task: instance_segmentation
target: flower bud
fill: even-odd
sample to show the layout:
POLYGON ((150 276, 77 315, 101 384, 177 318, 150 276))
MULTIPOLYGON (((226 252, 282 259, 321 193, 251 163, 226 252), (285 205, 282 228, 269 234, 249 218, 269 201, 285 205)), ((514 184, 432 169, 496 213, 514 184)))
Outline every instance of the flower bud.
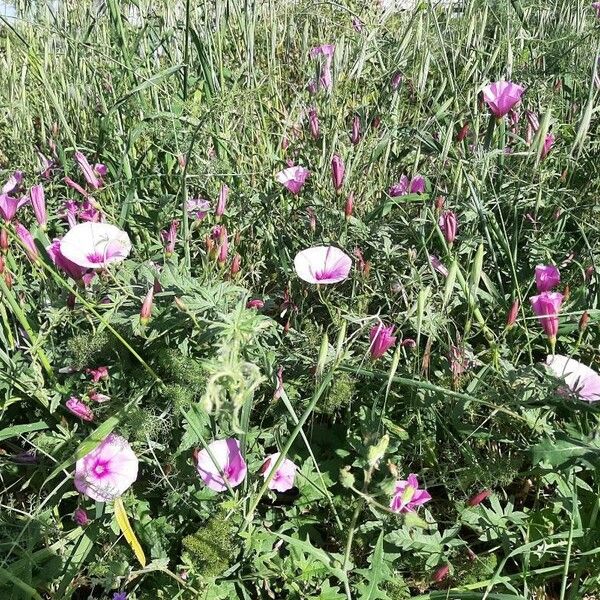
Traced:
POLYGON ((231 277, 235 277, 239 272, 241 268, 241 257, 239 253, 236 253, 232 259, 232 263, 230 269, 230 273, 231 277))
POLYGON ((151 317, 153 304, 154 290, 154 286, 151 286, 148 291, 143 302, 142 307, 140 311, 140 321, 142 325, 147 324, 151 317))
POLYGON ((582 313, 582 314, 579 321, 579 329, 582 333, 586 329, 590 318, 590 316, 587 310, 582 313))
POLYGON ((73 519, 77 525, 83 527, 89 524, 90 520, 84 508, 78 507, 75 511, 73 515, 73 519))
POLYGON ((348 196, 346 200, 344 211, 345 215, 346 220, 347 219, 351 217, 353 212, 354 196, 355 195, 352 191, 348 196))
POLYGON ((448 576, 450 568, 449 565, 446 564, 436 570, 433 576, 433 581, 436 582, 440 582, 446 578, 448 576))
POLYGON ((470 127, 468 123, 465 123, 461 128, 458 133, 456 137, 457 142, 461 142, 467 137, 469 130, 470 127))
POLYGON ((506 327, 509 328, 513 327, 516 322, 520 307, 520 303, 518 299, 515 299, 508 312, 506 322, 506 327))
POLYGON ((478 505, 485 500, 493 493, 489 490, 483 490, 470 498, 467 505, 473 507, 478 505))

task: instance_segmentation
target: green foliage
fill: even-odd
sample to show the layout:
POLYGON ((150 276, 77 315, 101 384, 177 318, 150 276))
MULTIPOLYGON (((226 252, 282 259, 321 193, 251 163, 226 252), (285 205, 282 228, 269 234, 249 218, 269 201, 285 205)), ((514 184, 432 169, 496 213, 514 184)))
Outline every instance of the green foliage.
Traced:
POLYGON ((183 552, 182 559, 193 568, 195 572, 205 578, 209 578, 221 575, 228 567, 237 550, 234 537, 235 528, 231 520, 224 513, 213 517, 202 527, 195 532, 183 538, 182 543, 183 552))

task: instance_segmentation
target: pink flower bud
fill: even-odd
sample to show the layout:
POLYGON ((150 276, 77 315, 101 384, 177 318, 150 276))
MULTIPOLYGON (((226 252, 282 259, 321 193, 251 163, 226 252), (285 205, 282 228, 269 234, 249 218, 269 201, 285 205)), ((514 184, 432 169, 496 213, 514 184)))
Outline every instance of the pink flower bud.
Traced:
POLYGON ((397 90, 401 83, 403 77, 401 71, 396 71, 398 72, 395 72, 391 79, 390 83, 393 90, 397 90))
POLYGON ((485 500, 493 493, 489 490, 483 490, 470 498, 467 504, 472 507, 476 506, 485 500))
POLYGON ((469 123, 465 123, 461 128, 458 133, 456 137, 457 142, 461 142, 467 137, 469 130, 470 126, 469 123))
POLYGON ((47 223, 47 217, 45 199, 43 185, 39 184, 32 187, 29 194, 31 204, 37 221, 42 229, 46 229, 47 223))
POLYGON ((155 287, 151 286, 148 291, 143 302, 140 312, 140 321, 143 326, 148 323, 151 317, 152 313, 153 302, 154 292, 154 288, 155 287))
POLYGON ((443 233, 446 241, 451 247, 456 237, 458 224, 456 214, 452 211, 446 211, 440 215, 439 222, 439 226, 443 233))
POLYGON ((241 267, 241 257, 239 253, 236 253, 233 258, 230 270, 230 274, 233 278, 240 271, 241 267))
POLYGON ((215 216, 218 217, 222 216, 225 213, 227 200, 228 199, 229 189, 227 185, 223 184, 220 189, 219 196, 217 204, 215 211, 215 216))
POLYGON ((516 322, 520 307, 520 303, 518 299, 515 299, 507 315, 506 323, 506 327, 509 328, 513 327, 516 322))
POLYGON ((177 238, 177 233, 179 225, 179 220, 173 220, 168 230, 161 231, 161 237, 165 246, 165 254, 168 259, 174 253, 175 245, 177 238))
POLYGON ((75 511, 73 515, 73 519, 77 525, 83 527, 89 524, 90 520, 84 508, 78 507, 75 511))
POLYGON ((360 125, 361 125, 359 116, 355 115, 353 119, 351 135, 350 136, 351 143, 354 145, 358 144, 361 138, 360 125))
POLYGON ((433 581, 436 582, 440 582, 442 581, 448 576, 450 568, 449 565, 443 565, 442 567, 438 568, 435 572, 433 576, 433 581))
POLYGON ((72 413, 83 420, 89 422, 94 420, 94 414, 92 410, 84 403, 76 397, 71 397, 66 403, 66 408, 72 413))
POLYGON ((29 231, 22 224, 17 222, 15 225, 15 230, 17 235, 24 247, 26 253, 30 260, 33 261, 37 260, 38 256, 38 251, 35 245, 35 242, 33 237, 29 231))
POLYGON ((334 189, 337 191, 339 191, 343 185, 344 181, 345 169, 343 161, 339 155, 334 155, 331 162, 332 181, 334 189))
POLYGON ((352 191, 348 196, 346 200, 344 211, 346 219, 350 218, 353 214, 354 194, 352 191))
POLYGON ((88 392, 88 398, 93 401, 99 403, 104 403, 109 401, 110 397, 104 394, 100 393, 95 390, 92 390, 88 392))
POLYGON ((251 309, 259 310, 263 308, 264 306, 264 301, 260 299, 252 299, 252 300, 247 301, 246 308, 251 309))
POLYGON ((586 329, 590 318, 590 316, 587 310, 582 313, 582 314, 579 321, 579 329, 582 333, 586 329))

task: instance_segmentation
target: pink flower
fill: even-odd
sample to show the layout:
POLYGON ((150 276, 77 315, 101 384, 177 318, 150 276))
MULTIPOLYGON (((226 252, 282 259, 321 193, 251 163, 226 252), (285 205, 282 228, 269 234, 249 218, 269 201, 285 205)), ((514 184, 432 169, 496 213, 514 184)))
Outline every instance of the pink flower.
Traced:
POLYGON ((543 159, 547 156, 553 146, 555 142, 555 137, 552 133, 548 133, 545 138, 542 150, 541 157, 543 159))
POLYGON ((69 411, 83 420, 89 422, 94 420, 94 414, 92 410, 84 403, 76 397, 72 397, 66 401, 66 407, 69 411))
POLYGON ((447 243, 450 245, 452 245, 456 237, 458 224, 456 214, 452 211, 445 211, 440 215, 439 222, 439 226, 443 233, 447 243))
POLYGON ((357 33, 361 33, 363 28, 363 25, 361 21, 358 17, 353 17, 352 20, 352 24, 354 29, 357 33))
POLYGON ((79 204, 72 200, 67 200, 64 205, 65 211, 64 215, 66 218, 70 228, 74 227, 77 223, 77 218, 79 211, 79 204))
POLYGON ((45 229, 47 225, 47 218, 44 189, 42 185, 38 184, 33 186, 30 190, 29 197, 36 219, 41 228, 45 229))
MULTIPOLYGON (((75 159, 79 166, 87 182, 94 190, 98 190, 102 185, 102 181, 90 164, 85 156, 80 151, 76 151, 74 155, 75 159)), ((103 165, 97 165, 106 173, 106 167, 103 165)))
POLYGON ((209 201, 201 198, 194 199, 187 199, 187 209, 188 213, 192 215, 196 220, 203 220, 206 216, 210 210, 211 205, 209 201))
MULTIPOLYGON (((268 485, 269 489, 284 492, 293 488, 297 467, 291 460, 284 458, 268 485)), ((274 453, 267 457, 260 471, 265 479, 270 475, 276 463, 280 456, 280 453, 274 453)))
POLYGON ((19 199, 4 193, 0 195, 0 215, 6 222, 10 222, 15 216, 19 208, 29 201, 27 197, 23 197, 19 199))
POLYGON ((345 167, 342 158, 338 155, 334 155, 332 158, 331 164, 332 180, 333 186, 336 191, 340 190, 343 185, 345 172, 345 167))
POLYGON ((62 253, 61 248, 61 239, 55 239, 50 246, 46 247, 46 250, 55 266, 60 269, 70 277, 76 281, 84 281, 84 277, 86 276, 88 269, 80 266, 67 259, 62 253))
POLYGON ((554 375, 564 380, 568 388, 580 398, 589 402, 594 402, 600 400, 600 376, 594 370, 579 362, 571 358, 560 355, 548 355, 546 362, 547 365, 554 375))
POLYGON ((166 257, 170 257, 174 253, 176 240, 177 240, 177 233, 179 225, 179 220, 173 220, 168 230, 161 231, 161 237, 165 246, 165 253, 166 257))
POLYGON ((95 402, 100 403, 104 403, 109 401, 110 397, 104 394, 100 393, 95 390, 91 390, 88 394, 89 399, 95 402))
POLYGON ((302 251, 297 254, 294 260, 294 265, 297 275, 303 280, 309 283, 324 284, 328 284, 337 283, 347 278, 352 264, 352 259, 339 249, 332 246, 316 246, 302 251))
POLYGON ((19 191, 21 187, 24 177, 24 175, 22 171, 17 170, 12 174, 2 188, 0 193, 8 195, 16 195, 19 191))
POLYGON ((67 176, 66 175, 63 179, 63 180, 68 186, 75 190, 86 198, 92 197, 90 195, 84 188, 67 176))
POLYGON ((593 2, 591 6, 595 9, 597 17, 599 17, 600 19, 600 2, 593 2))
POLYGON ((79 211, 79 217, 81 221, 99 222, 103 220, 103 216, 101 212, 97 209, 96 205, 89 198, 83 199, 83 201, 79 211))
POLYGON ((35 242, 33 237, 27 228, 20 223, 17 222, 15 225, 15 229, 16 233, 20 240, 23 244, 26 252, 31 261, 35 261, 38 256, 38 251, 36 247, 35 242))
POLYGON ((414 474, 409 474, 407 480, 400 480, 396 481, 394 494, 390 503, 390 507, 393 512, 412 512, 417 507, 431 500, 430 494, 425 490, 419 489, 418 477, 414 474))
POLYGON ((84 508, 79 507, 74 511, 73 518, 76 524, 82 527, 88 525, 90 521, 86 512, 84 508))
POLYGON ((557 267, 553 265, 537 265, 535 268, 535 279, 538 293, 549 291, 560 283, 560 273, 557 267))
POLYGON ((525 90, 521 86, 511 82, 499 81, 490 84, 483 88, 483 94, 484 100, 496 118, 503 118, 514 106, 520 102, 521 97, 525 90))
POLYGON ((388 194, 392 197, 396 197, 406 195, 410 193, 424 193, 425 189, 425 178, 417 174, 411 181, 406 175, 402 175, 399 182, 390 187, 388 194))
POLYGON ((76 225, 69 230, 61 240, 60 249, 63 256, 80 267, 96 269, 106 267, 111 264, 123 261, 129 254, 131 250, 131 242, 126 232, 111 224, 92 222, 87 222, 76 225))
POLYGON ((318 139, 320 130, 319 127, 319 122, 317 112, 315 108, 310 108, 308 112, 309 127, 311 135, 314 139, 318 139))
POLYGON ((247 471, 247 467, 240 450, 240 444, 238 440, 229 437, 229 439, 217 440, 208 445, 208 449, 217 463, 215 464, 206 449, 201 450, 197 456, 197 470, 204 483, 211 489, 217 492, 221 492, 227 489, 225 479, 232 488, 237 486, 245 479, 247 471))
POLYGON ((303 186, 310 172, 302 166, 292 166, 280 171, 276 176, 276 180, 289 190, 292 194, 297 195, 303 186))
POLYGON ((218 217, 222 216, 225 213, 227 201, 229 193, 229 189, 227 185, 223 184, 220 189, 217 204, 215 211, 215 216, 218 217))
POLYGON ((310 58, 316 58, 320 55, 324 57, 324 63, 322 67, 319 79, 319 86, 329 91, 332 89, 333 84, 331 70, 333 55, 335 51, 335 46, 328 44, 320 46, 311 49, 310 54, 310 58))
POLYGON ((558 330, 559 321, 558 317, 563 299, 563 294, 556 292, 550 292, 546 291, 530 298, 531 305, 534 312, 538 318, 540 324, 551 341, 555 340, 558 330))
POLYGON ((86 373, 90 375, 93 382, 96 383, 100 381, 100 380, 104 380, 109 378, 109 374, 108 367, 104 366, 100 366, 92 369, 86 369, 86 373))
POLYGON ((360 117, 356 114, 353 119, 351 132, 350 136, 350 140, 353 145, 358 144, 361 138, 360 124, 361 126, 360 117))
POLYGON ((94 500, 101 502, 113 500, 120 496, 136 481, 138 473, 138 460, 126 439, 116 434, 110 434, 93 450, 76 462, 75 477, 74 482, 77 490, 94 500))
POLYGON ((447 269, 436 255, 429 255, 429 260, 433 268, 440 274, 444 277, 448 277, 448 271, 447 269))
POLYGON ((385 327, 381 322, 380 324, 373 326, 370 331, 370 350, 372 359, 376 359, 384 355, 387 351, 389 349, 394 346, 397 338, 393 336, 394 330, 394 326, 385 327))

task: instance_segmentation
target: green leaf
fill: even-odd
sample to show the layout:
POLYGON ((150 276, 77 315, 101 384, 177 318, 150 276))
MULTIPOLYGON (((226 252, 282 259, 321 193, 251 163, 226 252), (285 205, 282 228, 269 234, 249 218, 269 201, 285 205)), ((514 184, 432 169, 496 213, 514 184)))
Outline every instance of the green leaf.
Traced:
POLYGON ((391 573, 384 560, 383 543, 383 530, 379 536, 372 556, 370 560, 370 568, 357 570, 357 572, 365 578, 366 582, 357 586, 359 600, 389 600, 389 596, 383 591, 379 589, 379 584, 384 583, 391 573))
POLYGON ((43 430, 49 426, 43 421, 38 421, 33 423, 27 424, 17 425, 0 430, 0 441, 26 433, 43 430))
POLYGON ((275 534, 285 541, 291 546, 296 549, 307 554, 324 565, 330 573, 341 581, 345 581, 346 575, 341 567, 343 563, 343 557, 339 554, 330 553, 313 546, 307 537, 306 541, 296 539, 280 533, 275 534))
POLYGON ((600 448, 585 441, 566 436, 562 436, 555 439, 548 438, 542 441, 533 448, 533 459, 534 463, 545 463, 551 466, 556 467, 572 461, 578 458, 592 458, 600 453, 600 448))

